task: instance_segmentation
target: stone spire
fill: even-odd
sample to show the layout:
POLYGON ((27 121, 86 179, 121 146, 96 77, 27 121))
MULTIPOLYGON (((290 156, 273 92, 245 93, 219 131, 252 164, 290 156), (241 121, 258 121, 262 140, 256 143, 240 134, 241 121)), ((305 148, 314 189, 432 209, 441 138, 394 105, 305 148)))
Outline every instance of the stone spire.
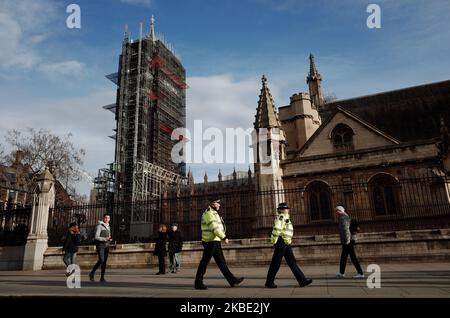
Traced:
POLYGON ((221 182, 222 182, 222 174, 220 168, 219 170, 218 177, 218 181, 221 182))
POLYGON ((321 80, 321 76, 318 72, 317 68, 315 64, 314 57, 312 53, 311 52, 309 57, 310 61, 310 69, 309 74, 307 80, 308 81, 309 81, 317 79, 321 80))
POLYGON ((151 17, 151 25, 150 34, 150 38, 153 43, 155 43, 156 39, 155 31, 154 28, 154 24, 155 20, 153 14, 151 17))
POLYGON ((194 184, 194 180, 193 175, 189 167, 188 175, 187 180, 188 178, 187 183, 190 184, 194 184))
POLYGON ((190 169, 191 168, 189 168, 187 180, 187 186, 188 184, 187 190, 191 195, 194 194, 194 187, 195 189, 194 182, 194 178, 192 173, 190 169))
POLYGON ((309 87, 309 92, 313 108, 317 109, 321 107, 324 103, 324 99, 321 84, 322 79, 319 73, 315 64, 314 57, 311 52, 309 57, 310 61, 310 70, 306 81, 309 87))
POLYGON ((262 85, 261 92, 259 96, 258 106, 257 108, 257 112, 255 116, 254 129, 262 128, 268 128, 281 127, 280 123, 274 102, 269 89, 267 85, 267 79, 264 74, 262 77, 262 85))

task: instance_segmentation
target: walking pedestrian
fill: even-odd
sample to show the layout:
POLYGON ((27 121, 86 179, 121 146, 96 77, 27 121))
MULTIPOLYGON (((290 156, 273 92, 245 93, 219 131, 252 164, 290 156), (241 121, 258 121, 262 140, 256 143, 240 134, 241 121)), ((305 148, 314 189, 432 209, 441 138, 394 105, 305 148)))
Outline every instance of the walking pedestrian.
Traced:
POLYGON ((156 242, 154 251, 154 255, 158 255, 159 271, 155 274, 158 275, 165 275, 166 273, 165 258, 167 255, 167 247, 166 249, 167 241, 167 227, 164 223, 159 225, 158 236, 156 242))
MULTIPOLYGON (((70 223, 68 231, 66 235, 62 250, 64 251, 63 261, 67 267, 72 264, 76 264, 77 253, 80 245, 81 239, 80 230, 76 222, 72 222, 74 223, 70 223)), ((76 271, 73 268, 70 272, 66 271, 66 277, 71 275, 76 271)))
POLYGON ((202 240, 202 244, 204 248, 203 254, 196 274, 195 283, 195 288, 203 290, 208 289, 203 282, 203 278, 211 258, 214 258, 215 262, 231 287, 233 287, 241 283, 244 279, 243 277, 237 278, 232 274, 228 267, 222 250, 221 241, 228 245, 229 241, 226 235, 226 228, 223 219, 218 213, 220 206, 220 199, 215 199, 210 201, 208 208, 204 212, 201 220, 202 240))
POLYGON ((342 246, 342 251, 340 261, 340 268, 339 273, 335 274, 337 278, 344 278, 347 261, 349 255, 352 262, 356 269, 358 274, 352 277, 358 279, 362 279, 365 277, 355 252, 356 235, 359 230, 359 226, 353 221, 352 232, 350 228, 351 221, 350 217, 345 211, 344 206, 337 206, 335 209, 338 218, 339 224, 339 230, 340 238, 342 246))
POLYGON ((168 248, 170 265, 170 269, 171 273, 177 273, 180 269, 181 254, 183 243, 182 236, 178 228, 178 224, 174 223, 171 225, 171 229, 168 233, 168 243, 169 241, 168 248))
POLYGON ((289 214, 290 209, 287 203, 279 203, 277 210, 277 214, 275 219, 271 236, 271 241, 274 246, 274 252, 267 276, 265 286, 268 288, 277 288, 277 285, 274 283, 276 275, 281 265, 283 256, 294 275, 300 287, 304 287, 312 283, 312 279, 307 278, 298 266, 291 246, 293 234, 293 226, 289 214))
POLYGON ((110 214, 104 214, 102 221, 99 221, 95 229, 95 234, 94 238, 98 257, 98 260, 89 274, 89 278, 93 283, 95 273, 97 269, 101 266, 101 277, 100 282, 105 283, 105 273, 107 264, 107 260, 109 255, 110 244, 112 240, 111 235, 110 224, 109 226, 110 218, 110 214))

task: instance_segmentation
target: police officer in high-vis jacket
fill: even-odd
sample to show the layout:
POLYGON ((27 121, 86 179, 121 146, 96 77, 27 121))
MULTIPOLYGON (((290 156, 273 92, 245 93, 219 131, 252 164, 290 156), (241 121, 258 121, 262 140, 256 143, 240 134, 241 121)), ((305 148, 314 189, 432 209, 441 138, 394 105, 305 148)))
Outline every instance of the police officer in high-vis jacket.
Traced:
POLYGON ((274 252, 267 276, 265 286, 269 288, 276 288, 277 286, 274 282, 276 275, 280 267, 283 256, 292 271, 301 287, 304 287, 312 283, 312 280, 305 277, 305 276, 298 266, 291 246, 293 234, 293 226, 289 216, 289 206, 285 203, 280 203, 278 207, 277 215, 275 219, 273 229, 271 235, 271 241, 275 248, 274 252))
POLYGON ((195 289, 207 289, 203 282, 203 277, 206 271, 207 266, 212 258, 213 257, 220 270, 232 288, 242 282, 245 278, 236 278, 230 271, 226 263, 221 246, 221 240, 228 244, 228 239, 226 236, 226 228, 223 220, 218 213, 220 206, 220 200, 216 199, 210 201, 210 205, 205 211, 202 216, 201 222, 202 238, 202 243, 204 247, 203 255, 198 268, 195 280, 195 289))

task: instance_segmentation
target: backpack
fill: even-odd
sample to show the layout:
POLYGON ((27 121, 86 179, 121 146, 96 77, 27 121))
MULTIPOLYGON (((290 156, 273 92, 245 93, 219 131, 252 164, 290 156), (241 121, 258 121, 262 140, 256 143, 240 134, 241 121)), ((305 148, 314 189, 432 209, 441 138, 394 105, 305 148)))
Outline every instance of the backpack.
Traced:
POLYGON ((350 232, 350 233, 354 234, 352 233, 357 233, 361 230, 359 228, 359 224, 357 220, 355 219, 351 219, 349 228, 350 232))
POLYGON ((95 238, 96 230, 98 225, 96 225, 91 228, 87 230, 86 230, 85 234, 85 238, 83 239, 86 239, 88 243, 93 244, 95 244, 96 243, 95 238))

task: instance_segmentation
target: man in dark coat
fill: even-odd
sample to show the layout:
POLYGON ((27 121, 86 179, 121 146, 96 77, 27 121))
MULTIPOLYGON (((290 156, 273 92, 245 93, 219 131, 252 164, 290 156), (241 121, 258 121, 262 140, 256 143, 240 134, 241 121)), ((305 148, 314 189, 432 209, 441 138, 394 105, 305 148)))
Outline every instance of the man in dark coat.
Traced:
POLYGON ((182 250, 183 241, 182 238, 180 231, 178 229, 178 225, 175 223, 171 225, 171 231, 168 232, 168 242, 169 240, 168 249, 169 253, 170 269, 171 273, 177 273, 180 269, 180 254, 182 250))
POLYGON ((159 267, 159 271, 155 274, 158 275, 165 275, 166 273, 165 262, 165 258, 167 255, 167 246, 166 248, 167 240, 167 226, 164 224, 160 224, 158 232, 158 237, 157 237, 155 246, 154 255, 158 256, 159 267))

